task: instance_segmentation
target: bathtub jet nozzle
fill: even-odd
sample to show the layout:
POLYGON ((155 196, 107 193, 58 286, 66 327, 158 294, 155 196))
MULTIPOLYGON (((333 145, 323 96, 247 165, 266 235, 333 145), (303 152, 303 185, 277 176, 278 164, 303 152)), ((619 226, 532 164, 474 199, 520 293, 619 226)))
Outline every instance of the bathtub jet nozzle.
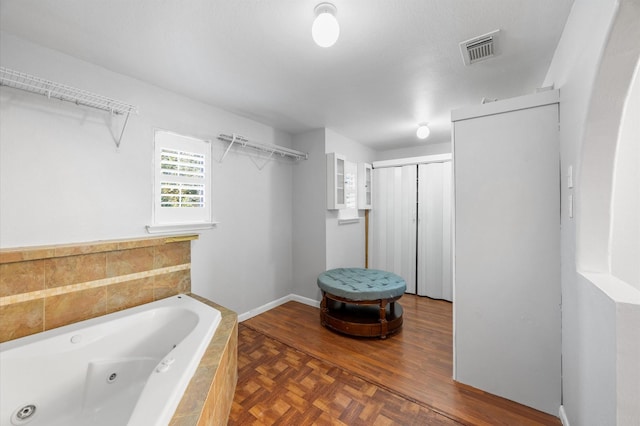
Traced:
POLYGON ((14 425, 21 425, 25 424, 30 421, 32 417, 36 412, 36 406, 33 404, 28 404, 16 410, 13 415, 10 422, 14 425))
POLYGON ((106 381, 108 382, 106 383, 113 383, 116 379, 117 377, 117 373, 114 372, 109 375, 106 381))

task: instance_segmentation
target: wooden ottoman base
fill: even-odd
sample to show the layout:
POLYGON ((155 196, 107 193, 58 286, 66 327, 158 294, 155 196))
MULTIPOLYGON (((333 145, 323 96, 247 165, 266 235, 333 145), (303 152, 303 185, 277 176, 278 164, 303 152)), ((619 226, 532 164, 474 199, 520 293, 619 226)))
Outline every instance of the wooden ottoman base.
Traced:
POLYGON ((403 311, 401 305, 395 302, 402 296, 378 300, 362 301, 356 301, 335 296, 323 291, 320 314, 321 324, 326 327, 335 331, 352 336, 365 337, 379 337, 383 339, 399 330, 403 322, 403 311))

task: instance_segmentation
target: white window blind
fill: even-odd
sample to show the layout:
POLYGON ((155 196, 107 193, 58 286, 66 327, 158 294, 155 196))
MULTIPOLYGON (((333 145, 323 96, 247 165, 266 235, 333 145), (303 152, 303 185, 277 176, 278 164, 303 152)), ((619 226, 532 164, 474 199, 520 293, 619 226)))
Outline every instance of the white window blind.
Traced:
POLYGON ((161 148, 160 171, 163 177, 160 183, 161 196, 161 207, 176 208, 200 208, 205 207, 205 195, 206 191, 205 184, 206 175, 205 158, 203 154, 172 149, 165 148, 161 148))
POLYGON ((155 172, 154 197, 154 225, 150 228, 166 225, 209 224, 212 222, 211 211, 211 142, 163 131, 155 131, 155 155, 154 168, 155 172))

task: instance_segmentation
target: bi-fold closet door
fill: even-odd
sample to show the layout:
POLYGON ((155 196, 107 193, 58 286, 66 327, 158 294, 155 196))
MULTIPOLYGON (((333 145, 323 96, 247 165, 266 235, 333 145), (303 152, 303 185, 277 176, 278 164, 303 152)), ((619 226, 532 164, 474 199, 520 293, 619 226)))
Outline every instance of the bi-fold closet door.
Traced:
POLYGON ((374 206, 370 214, 371 223, 370 230, 370 267, 394 272, 404 278, 407 284, 407 292, 452 301, 451 257, 451 162, 435 162, 423 164, 374 169, 374 206))
POLYGON ((418 164, 418 214, 417 239, 418 243, 417 254, 417 294, 427 296, 438 299, 453 300, 451 255, 452 251, 451 230, 451 202, 452 186, 451 162, 418 164))

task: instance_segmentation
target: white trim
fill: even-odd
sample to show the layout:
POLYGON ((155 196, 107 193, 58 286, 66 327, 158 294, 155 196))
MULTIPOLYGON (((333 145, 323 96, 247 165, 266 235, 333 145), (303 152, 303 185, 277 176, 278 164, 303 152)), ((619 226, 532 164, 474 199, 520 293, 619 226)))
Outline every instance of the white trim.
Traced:
POLYGON ((414 157, 399 159, 376 161, 373 162, 372 165, 374 169, 380 168, 422 164, 451 161, 452 157, 452 153, 448 153, 444 154, 441 154, 417 157, 414 157))
POLYGON ((563 405, 561 405, 559 409, 559 417, 563 426, 570 426, 569 420, 568 419, 563 405))
POLYGON ((219 222, 208 222, 204 223, 179 224, 163 225, 147 225, 146 229, 149 234, 181 233, 184 232, 194 232, 206 230, 214 228, 219 222))
POLYGON ((361 218, 357 217, 356 218, 352 218, 338 219, 338 224, 341 225, 356 223, 359 223, 361 218))
POLYGON ((451 111, 451 121, 453 122, 512 111, 520 110, 552 104, 559 103, 559 90, 551 90, 502 100, 484 104, 479 104, 451 111))
MULTIPOLYGON (((455 152, 455 126, 451 125, 451 148, 452 152, 451 177, 451 263, 452 273, 451 277, 452 281, 452 300, 455 304, 456 298, 456 243, 456 228, 455 224, 456 212, 455 206, 456 208, 455 171, 456 162, 452 160, 455 152)), ((452 322, 452 341, 453 345, 452 352, 452 377, 455 381, 457 378, 456 337, 456 319, 453 315, 452 322)))
POLYGON ((314 307, 319 308, 320 306, 320 301, 302 296, 297 295, 295 294, 291 294, 291 300, 308 305, 314 307))
POLYGON ((305 304, 311 306, 319 308, 320 302, 316 300, 293 294, 288 295, 280 298, 239 315, 238 316, 238 322, 242 322, 290 301, 294 301, 305 304))
POLYGON ((578 274, 590 282, 607 296, 611 300, 616 303, 623 303, 633 305, 640 306, 640 290, 637 289, 632 285, 608 273, 587 272, 578 269, 578 274))

